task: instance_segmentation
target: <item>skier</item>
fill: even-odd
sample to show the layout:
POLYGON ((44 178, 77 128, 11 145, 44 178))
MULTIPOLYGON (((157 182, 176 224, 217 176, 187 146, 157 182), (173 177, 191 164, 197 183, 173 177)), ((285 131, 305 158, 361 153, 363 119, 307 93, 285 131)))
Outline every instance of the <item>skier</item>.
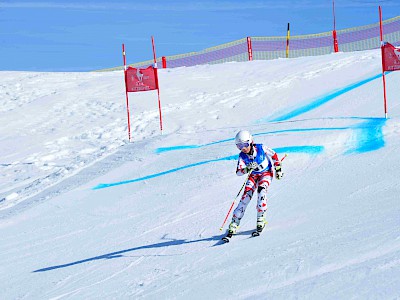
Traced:
POLYGON ((261 232, 265 226, 266 222, 265 218, 267 207, 267 197, 266 199, 267 190, 271 183, 273 176, 272 165, 274 166, 276 179, 281 179, 283 175, 281 168, 281 164, 277 154, 273 149, 267 147, 262 144, 255 144, 251 134, 247 131, 242 130, 238 132, 235 138, 235 142, 237 147, 240 151, 236 172, 238 176, 251 172, 245 186, 245 189, 240 201, 233 213, 233 217, 228 230, 228 235, 236 234, 241 220, 250 201, 257 187, 258 196, 257 205, 257 232, 261 232))

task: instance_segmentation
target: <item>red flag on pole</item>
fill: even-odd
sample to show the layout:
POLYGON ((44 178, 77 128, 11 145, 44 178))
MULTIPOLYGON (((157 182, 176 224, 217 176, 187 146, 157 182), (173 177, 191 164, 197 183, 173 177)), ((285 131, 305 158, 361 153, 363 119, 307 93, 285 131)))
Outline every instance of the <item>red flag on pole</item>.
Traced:
POLYGON ((126 58, 125 47, 123 43, 122 45, 123 55, 124 69, 125 87, 128 124, 128 135, 129 141, 131 140, 130 125, 129 98, 128 95, 129 92, 139 92, 146 91, 157 90, 158 94, 158 102, 160 117, 160 129, 162 134, 162 119, 161 110, 160 93, 158 81, 157 64, 156 58, 154 40, 152 36, 152 41, 154 61, 154 66, 150 66, 146 68, 135 68, 126 66, 126 58))
POLYGON ((396 48, 391 44, 387 42, 382 44, 382 55, 383 71, 395 71, 400 70, 400 48, 396 48))
POLYGON ((155 90, 157 89, 157 83, 153 66, 149 66, 148 68, 144 69, 134 68, 129 66, 126 71, 126 86, 127 92, 137 92, 155 90))
POLYGON ((381 6, 379 6, 379 14, 380 28, 380 32, 381 50, 382 70, 383 87, 384 103, 384 108, 385 116, 386 120, 388 116, 387 110, 387 106, 386 87, 385 71, 384 62, 384 56, 385 58, 384 52, 383 33, 382 14, 381 6))

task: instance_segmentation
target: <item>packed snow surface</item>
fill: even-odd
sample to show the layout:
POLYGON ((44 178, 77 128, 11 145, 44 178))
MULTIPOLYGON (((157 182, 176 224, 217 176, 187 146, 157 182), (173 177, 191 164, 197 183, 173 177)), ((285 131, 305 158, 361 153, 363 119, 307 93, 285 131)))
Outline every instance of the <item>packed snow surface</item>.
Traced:
POLYGON ((128 141, 126 108, 123 72, 81 73, 0 72, 0 283, 1 299, 400 299, 400 138, 400 71, 386 74, 388 119, 384 113, 380 50, 352 53, 341 53, 323 56, 223 64, 159 70, 163 128, 161 133, 156 91, 129 94, 132 140, 128 141), (234 174, 238 152, 234 144, 235 133, 243 129, 251 131, 255 140, 276 150, 280 157, 289 154, 283 163, 284 179, 273 181, 268 191, 267 227, 260 237, 252 238, 250 234, 256 225, 255 199, 249 204, 238 233, 229 244, 220 244, 224 231, 219 230, 229 209, 245 179, 234 174))

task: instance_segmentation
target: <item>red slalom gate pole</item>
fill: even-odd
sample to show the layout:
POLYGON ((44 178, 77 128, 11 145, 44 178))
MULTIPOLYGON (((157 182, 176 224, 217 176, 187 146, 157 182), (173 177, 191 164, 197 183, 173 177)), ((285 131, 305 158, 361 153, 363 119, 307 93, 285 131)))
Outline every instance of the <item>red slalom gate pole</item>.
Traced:
POLYGON ((125 47, 123 43, 122 45, 122 49, 124 68, 124 79, 125 83, 126 101, 127 114, 128 128, 128 138, 130 142, 131 140, 130 121, 129 100, 128 98, 127 81, 127 75, 126 58, 125 47))
POLYGON ((384 109, 385 117, 387 120, 388 115, 387 110, 387 106, 386 87, 385 73, 384 66, 384 55, 383 34, 382 17, 382 13, 381 6, 379 6, 379 12, 380 28, 380 32, 381 48, 382 66, 382 73, 383 83, 384 101, 384 109))
POLYGON ((154 68, 156 83, 157 87, 158 99, 159 115, 160 125, 161 135, 162 133, 163 128, 162 123, 162 114, 161 109, 160 92, 158 78, 158 73, 156 57, 155 45, 154 41, 154 37, 152 35, 151 40, 152 38, 152 44, 154 63, 154 68))

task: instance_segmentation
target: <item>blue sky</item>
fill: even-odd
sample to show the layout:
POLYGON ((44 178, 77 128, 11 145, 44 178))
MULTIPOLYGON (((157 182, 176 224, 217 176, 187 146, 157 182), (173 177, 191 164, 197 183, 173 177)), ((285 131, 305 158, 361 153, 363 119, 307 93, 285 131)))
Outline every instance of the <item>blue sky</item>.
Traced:
MULTIPOLYGON (((149 0, 137 1, 100 1, 12 1, 0 1, 0 70, 55 71, 89 71, 122 65, 121 44, 126 43, 127 63, 132 63, 152 59, 151 36, 155 37, 157 57, 196 51, 243 38, 247 36, 286 36, 286 26, 290 21, 291 35, 309 34, 329 31, 333 28, 332 0, 296 0, 276 1, 237 0, 233 1, 221 0, 192 1, 186 0, 166 1, 153 1, 149 0)), ((335 0, 336 16, 336 29, 341 29, 369 24, 378 22, 378 5, 382 6, 384 20, 400 15, 400 0, 335 0)))

